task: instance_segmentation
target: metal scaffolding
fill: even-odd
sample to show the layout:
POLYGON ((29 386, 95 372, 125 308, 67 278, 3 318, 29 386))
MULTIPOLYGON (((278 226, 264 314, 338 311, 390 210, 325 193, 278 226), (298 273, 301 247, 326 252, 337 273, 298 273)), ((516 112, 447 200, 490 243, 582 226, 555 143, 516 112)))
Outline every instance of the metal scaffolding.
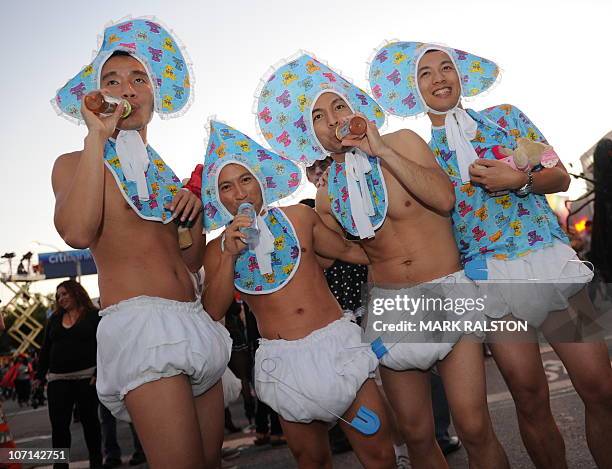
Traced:
POLYGON ((27 274, 7 275, 3 274, 0 278, 1 283, 5 285, 14 295, 9 302, 0 309, 5 318, 13 316, 15 320, 7 332, 19 344, 16 353, 22 353, 31 347, 40 349, 41 345, 35 339, 45 326, 33 317, 33 313, 41 307, 48 308, 53 299, 39 293, 34 293, 30 291, 30 287, 34 282, 46 279, 44 275, 34 274, 27 274))

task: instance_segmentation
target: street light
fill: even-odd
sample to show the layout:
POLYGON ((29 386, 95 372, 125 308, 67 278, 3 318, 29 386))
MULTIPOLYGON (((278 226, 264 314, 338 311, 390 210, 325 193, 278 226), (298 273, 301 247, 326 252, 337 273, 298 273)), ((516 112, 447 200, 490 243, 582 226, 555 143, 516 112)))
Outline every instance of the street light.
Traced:
POLYGON ((44 243, 35 240, 34 243, 40 246, 45 246, 54 249, 59 253, 65 254, 67 258, 74 262, 76 267, 77 280, 80 284, 82 272, 81 267, 81 263, 80 259, 52 244, 44 243))
POLYGON ((1 258, 4 258, 8 260, 9 266, 9 276, 13 275, 12 274, 12 260, 15 256, 16 254, 13 252, 7 252, 2 255, 1 258))

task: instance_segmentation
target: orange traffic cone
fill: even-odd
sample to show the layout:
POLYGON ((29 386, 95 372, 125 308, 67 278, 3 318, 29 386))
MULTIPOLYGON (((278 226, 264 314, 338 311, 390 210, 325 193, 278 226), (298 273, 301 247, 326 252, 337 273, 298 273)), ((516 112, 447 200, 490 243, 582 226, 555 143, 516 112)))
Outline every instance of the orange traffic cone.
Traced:
MULTIPOLYGON (((8 449, 17 447, 15 442, 10 432, 7 420, 1 405, 0 406, 0 448, 2 449, 6 448, 8 449)), ((19 463, 0 463, 0 469, 21 469, 22 465, 19 463)))

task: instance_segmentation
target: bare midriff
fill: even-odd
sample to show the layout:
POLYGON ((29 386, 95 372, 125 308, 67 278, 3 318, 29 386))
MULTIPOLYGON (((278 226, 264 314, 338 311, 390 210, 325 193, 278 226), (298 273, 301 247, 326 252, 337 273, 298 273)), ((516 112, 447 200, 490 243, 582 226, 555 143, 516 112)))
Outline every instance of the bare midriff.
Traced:
POLYGON ((322 270, 316 260, 312 247, 312 234, 302 224, 299 219, 291 216, 291 210, 284 210, 296 230, 301 246, 301 260, 297 271, 291 280, 282 288, 274 293, 258 295, 240 293, 256 316, 259 331, 262 337, 269 339, 297 340, 305 337, 315 330, 321 329, 342 316, 342 310, 330 290, 322 270))
POLYGON ((160 222, 144 220, 129 206, 123 197, 112 175, 105 168, 105 191, 103 221, 96 241, 92 244, 91 249, 98 269, 100 295, 102 309, 124 300, 139 296, 148 296, 188 302, 194 301, 195 293, 193 284, 179 248, 175 223, 165 225, 160 222))
POLYGON ((401 284, 412 285, 433 280, 460 270, 459 256, 450 227, 450 220, 436 215, 428 214, 423 221, 417 216, 410 219, 396 220, 388 216, 383 225, 377 232, 374 239, 361 242, 371 262, 369 268, 369 281, 376 283, 401 284))
POLYGON ((387 190, 388 206, 385 220, 373 238, 361 240, 362 245, 370 260, 369 273, 369 282, 381 284, 399 284, 408 286, 437 279, 460 270, 459 254, 453 234, 450 214, 442 214, 424 205, 417 199, 392 175, 383 161, 381 167, 387 190))

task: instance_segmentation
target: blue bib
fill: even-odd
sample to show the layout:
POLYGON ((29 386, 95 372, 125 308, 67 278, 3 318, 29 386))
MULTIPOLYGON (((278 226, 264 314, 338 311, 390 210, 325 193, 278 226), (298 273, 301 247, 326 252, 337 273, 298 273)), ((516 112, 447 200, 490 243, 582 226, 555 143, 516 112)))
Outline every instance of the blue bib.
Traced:
POLYGON ((237 289, 242 292, 255 295, 272 293, 281 289, 289 282, 299 267, 301 252, 299 241, 292 224, 281 210, 277 208, 269 208, 268 213, 264 220, 275 239, 274 244, 274 251, 271 255, 273 272, 269 274, 261 274, 255 253, 245 249, 238 257, 235 263, 234 276, 234 284, 237 289))
MULTIPOLYGON (((352 216, 349 198, 345 163, 338 163, 334 160, 330 167, 328 183, 328 194, 332 212, 334 216, 345 230, 352 235, 358 237, 359 234, 352 216)), ((387 192, 379 158, 368 155, 368 159, 373 169, 366 176, 368 191, 372 199, 375 214, 369 217, 374 230, 378 229, 383 223, 386 217, 388 205, 387 192)))
POLYGON ((150 146, 146 147, 150 163, 146 172, 147 184, 149 192, 149 200, 143 200, 139 198, 135 181, 127 180, 122 170, 120 160, 116 153, 115 142, 107 140, 104 150, 105 165, 113 175, 125 199, 135 212, 144 219, 154 221, 160 221, 165 224, 172 220, 172 212, 164 207, 164 204, 172 201, 177 192, 181 187, 181 182, 172 170, 150 146))

